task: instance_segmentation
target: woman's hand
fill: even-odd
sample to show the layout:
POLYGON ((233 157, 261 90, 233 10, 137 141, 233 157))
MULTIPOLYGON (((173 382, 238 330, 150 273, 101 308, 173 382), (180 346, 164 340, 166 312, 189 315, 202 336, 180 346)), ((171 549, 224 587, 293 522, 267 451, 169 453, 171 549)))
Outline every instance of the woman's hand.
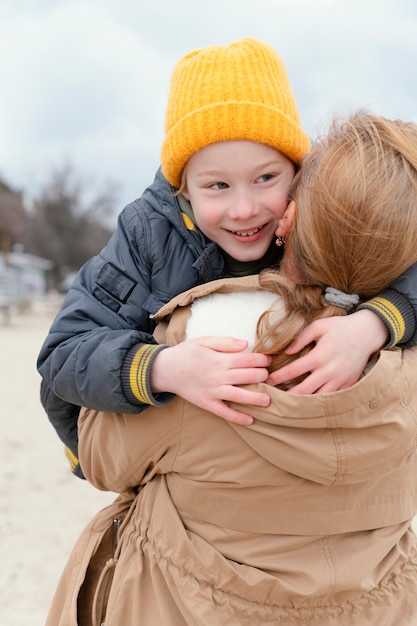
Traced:
POLYGON ((153 392, 171 392, 216 415, 229 421, 244 425, 250 425, 254 420, 250 415, 250 405, 264 407, 268 406, 270 401, 269 394, 251 391, 238 386, 262 382, 266 382, 271 358, 263 354, 244 352, 247 345, 246 341, 230 337, 206 337, 208 336, 183 342, 160 351, 155 358, 151 371, 151 387, 153 392), (228 406, 228 401, 249 406, 249 413, 240 412, 228 406))
POLYGON ((295 354, 312 342, 316 344, 311 351, 270 375, 267 382, 272 385, 281 384, 308 373, 304 380, 289 390, 290 393, 306 394, 330 392, 347 388, 356 383, 360 377, 371 355, 381 349, 388 339, 388 330, 386 325, 376 314, 369 310, 363 309, 350 315, 339 317, 331 317, 315 321, 303 330, 298 337, 285 352, 289 354, 295 354))

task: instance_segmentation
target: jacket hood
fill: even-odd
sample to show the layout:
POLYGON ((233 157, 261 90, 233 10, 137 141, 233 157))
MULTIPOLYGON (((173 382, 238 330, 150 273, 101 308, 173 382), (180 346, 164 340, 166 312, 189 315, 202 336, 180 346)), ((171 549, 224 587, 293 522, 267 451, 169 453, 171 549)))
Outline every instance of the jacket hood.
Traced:
POLYGON ((391 473, 399 464, 408 462, 415 449, 414 436, 414 424, 407 409, 403 405, 404 398, 408 396, 411 379, 404 379, 402 372, 409 370, 417 374, 417 353, 413 351, 413 355, 396 350, 382 352, 376 364, 369 373, 349 389, 325 394, 303 395, 292 394, 266 385, 248 386, 258 391, 262 389, 270 395, 271 403, 268 409, 252 408, 251 413, 255 419, 253 425, 239 430, 240 436, 267 461, 297 476, 325 485, 353 484, 391 473))

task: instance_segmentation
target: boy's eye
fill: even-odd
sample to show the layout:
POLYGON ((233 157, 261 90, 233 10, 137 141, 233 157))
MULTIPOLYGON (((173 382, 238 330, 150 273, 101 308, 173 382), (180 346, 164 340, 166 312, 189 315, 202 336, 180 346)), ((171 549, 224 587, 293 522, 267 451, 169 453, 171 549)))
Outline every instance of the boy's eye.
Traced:
POLYGON ((261 176, 257 179, 257 181, 262 182, 267 182, 273 178, 274 176, 271 174, 265 174, 261 176))
POLYGON ((218 182, 211 185, 210 184, 211 188, 218 189, 226 189, 230 186, 226 183, 222 182, 218 182))

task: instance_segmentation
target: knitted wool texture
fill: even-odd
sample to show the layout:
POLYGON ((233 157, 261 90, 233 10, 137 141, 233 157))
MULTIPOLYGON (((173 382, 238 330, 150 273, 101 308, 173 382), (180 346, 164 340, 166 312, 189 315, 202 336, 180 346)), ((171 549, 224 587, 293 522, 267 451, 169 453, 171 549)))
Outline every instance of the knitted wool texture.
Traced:
POLYGON ((310 148, 310 138, 301 128, 298 110, 285 67, 280 57, 272 47, 256 39, 246 38, 225 46, 215 46, 192 51, 183 57, 174 68, 166 111, 165 136, 161 152, 162 170, 168 181, 176 188, 180 187, 182 170, 188 159, 199 150, 213 143, 232 140, 249 140, 265 144, 279 150, 298 165, 310 148))

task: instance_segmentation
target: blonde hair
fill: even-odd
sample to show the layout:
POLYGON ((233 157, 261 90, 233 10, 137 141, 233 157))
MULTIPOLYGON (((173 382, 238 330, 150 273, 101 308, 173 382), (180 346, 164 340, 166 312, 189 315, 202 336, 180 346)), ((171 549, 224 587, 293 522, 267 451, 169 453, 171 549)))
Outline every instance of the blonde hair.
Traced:
MULTIPOLYGON (((412 123, 390 120, 360 111, 348 120, 334 122, 328 135, 320 139, 305 159, 294 180, 290 195, 297 204, 297 215, 287 239, 294 252, 295 263, 304 283, 297 285, 278 272, 267 270, 261 274, 260 282, 263 287, 284 297, 287 317, 277 325, 268 313, 262 317, 258 326, 259 339, 255 350, 273 354, 286 348, 302 328, 316 319, 333 315, 346 315, 346 310, 335 306, 324 306, 323 288, 330 286, 349 294, 358 294, 363 301, 377 295, 417 260, 417 126, 412 123)), ((277 356, 272 366, 275 370, 289 357, 277 356)))

